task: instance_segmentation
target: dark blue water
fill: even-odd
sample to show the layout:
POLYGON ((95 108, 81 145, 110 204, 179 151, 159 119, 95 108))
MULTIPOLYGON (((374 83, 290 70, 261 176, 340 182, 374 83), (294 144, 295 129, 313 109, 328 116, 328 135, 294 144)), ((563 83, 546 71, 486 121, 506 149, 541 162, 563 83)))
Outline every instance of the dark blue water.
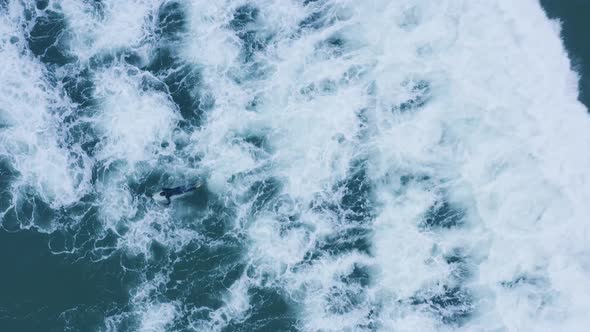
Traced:
POLYGON ((590 28, 589 23, 587 18, 590 13, 590 2, 583 0, 569 0, 565 1, 553 0, 541 0, 541 3, 550 18, 559 19, 562 23, 562 36, 566 49, 567 49, 574 68, 580 75, 580 94, 579 98, 581 102, 585 104, 587 108, 590 106, 590 42, 586 32, 590 28))

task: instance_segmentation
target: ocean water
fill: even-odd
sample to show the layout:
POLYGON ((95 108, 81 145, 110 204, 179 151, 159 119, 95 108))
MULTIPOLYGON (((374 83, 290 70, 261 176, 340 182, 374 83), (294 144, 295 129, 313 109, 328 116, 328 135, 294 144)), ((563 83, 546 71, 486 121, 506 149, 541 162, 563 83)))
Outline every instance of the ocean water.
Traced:
POLYGON ((137 0, 0 0, 0 331, 585 331, 590 323, 590 120, 588 110, 590 54, 583 30, 589 8, 583 1, 491 0, 243 0, 225 1, 137 0), (201 188, 163 208, 149 197, 162 187, 182 185, 202 180, 201 188))
POLYGON ((580 75, 579 79, 580 101, 587 106, 590 105, 590 43, 587 42, 584 32, 590 28, 586 18, 590 10, 590 2, 583 0, 571 0, 567 1, 551 0, 541 0, 541 4, 550 18, 559 21, 561 28, 563 41, 568 52, 572 67, 580 75))

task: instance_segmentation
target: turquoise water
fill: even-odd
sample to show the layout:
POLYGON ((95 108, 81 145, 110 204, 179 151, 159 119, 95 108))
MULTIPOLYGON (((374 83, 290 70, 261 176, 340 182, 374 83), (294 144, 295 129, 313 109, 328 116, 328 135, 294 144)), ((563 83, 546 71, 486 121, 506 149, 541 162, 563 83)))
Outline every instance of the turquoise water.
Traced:
POLYGON ((582 1, 521 1, 440 1, 220 1, 101 0, 25 1, 0 1, 0 285, 0 331, 530 331, 553 330, 583 331, 588 322, 590 279, 587 214, 590 123, 585 106, 590 104, 590 51, 584 28, 590 7, 582 1), (203 186, 165 208, 149 198, 161 188, 188 184, 202 179, 203 186), (544 7, 550 18, 560 18, 563 44, 544 7))

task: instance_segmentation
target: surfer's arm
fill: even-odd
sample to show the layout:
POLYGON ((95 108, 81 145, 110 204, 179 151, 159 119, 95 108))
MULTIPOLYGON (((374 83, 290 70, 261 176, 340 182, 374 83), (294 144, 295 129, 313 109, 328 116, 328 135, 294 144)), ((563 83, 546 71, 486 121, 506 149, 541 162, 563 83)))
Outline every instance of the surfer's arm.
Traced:
POLYGON ((182 188, 181 193, 185 193, 189 192, 194 191, 201 186, 201 182, 198 182, 193 185, 186 185, 186 186, 182 188))

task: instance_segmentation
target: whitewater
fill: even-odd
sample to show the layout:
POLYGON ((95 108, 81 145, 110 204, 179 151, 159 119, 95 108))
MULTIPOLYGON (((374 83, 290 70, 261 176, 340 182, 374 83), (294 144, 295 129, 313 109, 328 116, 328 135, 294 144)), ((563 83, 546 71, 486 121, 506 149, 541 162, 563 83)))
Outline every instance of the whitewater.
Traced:
POLYGON ((537 0, 235 0, 231 1, 135 0, 0 0, 0 225, 4 231, 42 233, 51 254, 67 264, 82 265, 95 280, 82 288, 100 287, 94 300, 69 304, 53 313, 48 303, 33 314, 0 305, 0 320, 9 325, 37 319, 47 331, 586 331, 590 317, 590 116, 578 99, 578 81, 560 37, 560 22, 549 20, 537 0), (149 197, 162 187, 181 185, 199 179, 205 184, 190 195, 163 208, 149 197))

